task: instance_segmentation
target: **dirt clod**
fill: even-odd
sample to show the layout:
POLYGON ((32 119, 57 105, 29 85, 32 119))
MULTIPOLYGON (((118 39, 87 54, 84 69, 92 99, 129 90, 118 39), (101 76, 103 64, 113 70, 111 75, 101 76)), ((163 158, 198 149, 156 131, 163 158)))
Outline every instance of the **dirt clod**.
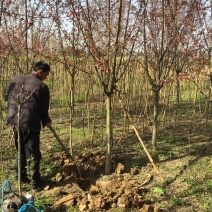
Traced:
MULTIPOLYGON (((58 196, 58 200, 54 204, 53 208, 62 208, 65 206, 72 205, 77 207, 81 211, 100 211, 109 210, 113 208, 120 208, 124 210, 131 209, 142 209, 147 212, 153 212, 154 208, 150 201, 146 200, 142 193, 142 188, 139 187, 140 182, 138 178, 134 177, 138 172, 138 168, 132 168, 129 173, 124 172, 125 168, 123 164, 119 162, 117 164, 116 169, 114 174, 107 176, 96 175, 91 175, 92 172, 97 173, 101 173, 104 167, 104 161, 105 159, 100 151, 93 151, 89 156, 89 152, 81 156, 78 156, 78 160, 81 161, 81 171, 83 177, 79 179, 75 176, 72 175, 76 168, 72 162, 66 159, 61 163, 62 169, 62 174, 58 173, 56 176, 56 185, 58 186, 53 188, 52 195, 58 196), (103 164, 101 167, 96 168, 96 164, 103 164)), ((155 209, 155 212, 159 212, 159 209, 155 209)))

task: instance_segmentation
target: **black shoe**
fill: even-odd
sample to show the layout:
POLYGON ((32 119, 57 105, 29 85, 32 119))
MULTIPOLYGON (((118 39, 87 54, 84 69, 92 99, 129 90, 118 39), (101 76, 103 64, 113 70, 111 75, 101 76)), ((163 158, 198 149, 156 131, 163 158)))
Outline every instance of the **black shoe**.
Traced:
POLYGON ((32 191, 34 192, 38 192, 42 190, 40 187, 36 186, 32 186, 32 191))
POLYGON ((37 182, 34 182, 32 185, 32 190, 34 191, 38 191, 42 190, 44 182, 41 180, 37 182))

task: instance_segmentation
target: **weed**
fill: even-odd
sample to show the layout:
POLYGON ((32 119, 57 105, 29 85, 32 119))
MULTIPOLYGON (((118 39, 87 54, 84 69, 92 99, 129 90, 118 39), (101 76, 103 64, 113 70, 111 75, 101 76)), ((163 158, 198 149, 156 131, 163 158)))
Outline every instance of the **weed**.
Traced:
POLYGON ((178 197, 175 195, 174 195, 171 200, 172 201, 172 205, 175 206, 182 206, 183 204, 182 200, 178 197))
POLYGON ((171 151, 168 151, 164 153, 159 153, 158 156, 159 160, 166 160, 170 158, 174 157, 174 152, 170 150, 171 151))
POLYGON ((51 158, 46 156, 46 157, 43 158, 41 165, 41 170, 42 170, 44 174, 43 174, 44 176, 53 177, 57 174, 59 170, 57 169, 59 169, 57 165, 58 164, 53 163, 49 163, 50 160, 51 162, 51 158))
POLYGON ((166 179, 165 180, 166 185, 169 185, 173 182, 174 178, 170 177, 166 179))
POLYGON ((4 172, 0 172, 0 181, 3 182, 6 178, 6 173, 4 172))
POLYGON ((189 171, 186 176, 184 180, 187 184, 188 188, 184 194, 186 196, 191 196, 195 198, 202 206, 208 210, 212 207, 211 200, 212 184, 211 175, 211 171, 210 158, 208 157, 204 157, 206 158, 202 158, 194 165, 196 166, 189 166, 189 171))
POLYGON ((53 197, 46 197, 40 196, 42 197, 36 196, 35 203, 36 207, 40 208, 38 209, 43 209, 48 208, 46 207, 50 205, 53 204, 54 200, 53 197))
POLYGON ((168 133, 170 129, 171 131, 174 127, 172 125, 169 125, 165 126, 166 133, 167 131, 168 133))
POLYGON ((132 147, 137 150, 142 150, 143 148, 140 144, 137 143, 132 147))
POLYGON ((165 195, 165 190, 160 186, 156 186, 152 188, 152 190, 155 194, 160 195, 165 195))
POLYGON ((131 167, 135 168, 133 167, 138 167, 138 163, 134 162, 131 163, 131 167))
POLYGON ((46 164, 44 171, 43 169, 44 175, 44 176, 53 177, 58 173, 58 168, 55 167, 49 164, 47 166, 46 164))
POLYGON ((73 206, 67 206, 66 209, 67 212, 78 212, 81 211, 77 208, 73 206))
POLYGON ((62 149, 61 145, 57 144, 58 145, 54 145, 51 149, 48 150, 49 153, 62 152, 63 151, 63 147, 62 149))

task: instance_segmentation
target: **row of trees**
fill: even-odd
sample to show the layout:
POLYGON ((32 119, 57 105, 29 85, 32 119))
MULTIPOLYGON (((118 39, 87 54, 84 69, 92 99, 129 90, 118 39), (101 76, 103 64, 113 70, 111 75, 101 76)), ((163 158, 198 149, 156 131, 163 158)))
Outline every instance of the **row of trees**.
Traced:
MULTIPOLYGON (((71 77, 70 85, 71 89, 70 96, 71 100, 70 123, 70 148, 72 149, 71 133, 72 119, 74 111, 74 91, 75 75, 78 71, 82 71, 89 76, 93 83, 101 87, 105 95, 106 101, 106 128, 107 140, 105 173, 109 174, 111 170, 111 154, 113 138, 111 115, 111 99, 120 80, 126 72, 134 71, 130 65, 133 60, 139 63, 138 67, 146 74, 153 93, 153 102, 154 108, 152 138, 152 147, 157 149, 158 110, 160 91, 166 83, 175 79, 178 93, 176 101, 179 106, 180 98, 180 79, 190 74, 198 74, 204 68, 212 86, 211 54, 212 46, 212 2, 208 0, 93 0, 28 0, 1 0, 1 16, 0 20, 1 32, 1 57, 13 57, 17 63, 17 70, 25 73, 30 71, 34 61, 43 58, 48 59, 52 64, 56 62, 63 64, 64 72, 71 77), (90 61, 90 68, 82 69, 82 60, 90 61), (24 60, 26 65, 25 69, 19 66, 20 60, 24 60)), ((212 91, 208 91, 208 100, 212 91)))

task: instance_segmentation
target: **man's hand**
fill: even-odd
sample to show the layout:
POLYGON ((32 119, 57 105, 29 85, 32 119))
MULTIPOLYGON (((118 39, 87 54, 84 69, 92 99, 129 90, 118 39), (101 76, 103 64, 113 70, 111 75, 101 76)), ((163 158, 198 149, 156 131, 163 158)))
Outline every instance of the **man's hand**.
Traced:
POLYGON ((45 126, 49 128, 51 125, 51 123, 46 123, 45 126))

